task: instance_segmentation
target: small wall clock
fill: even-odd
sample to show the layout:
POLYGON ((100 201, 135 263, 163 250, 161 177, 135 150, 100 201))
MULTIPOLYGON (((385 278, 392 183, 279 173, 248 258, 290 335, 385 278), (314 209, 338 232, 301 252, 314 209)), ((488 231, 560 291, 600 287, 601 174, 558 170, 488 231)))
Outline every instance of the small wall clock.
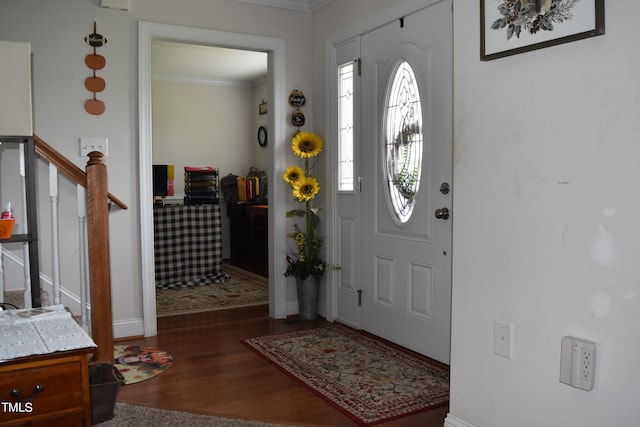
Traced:
POLYGON ((267 141, 268 141, 266 128, 264 126, 260 126, 258 130, 257 139, 258 137, 258 144, 262 147, 268 146, 267 145, 267 141))

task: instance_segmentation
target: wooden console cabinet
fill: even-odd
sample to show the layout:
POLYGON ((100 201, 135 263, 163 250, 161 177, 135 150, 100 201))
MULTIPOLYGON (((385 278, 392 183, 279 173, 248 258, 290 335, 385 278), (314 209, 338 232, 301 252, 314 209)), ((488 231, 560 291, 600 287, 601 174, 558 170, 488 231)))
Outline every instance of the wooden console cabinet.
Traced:
POLYGON ((94 348, 81 349, 20 358, 2 362, 0 364, 0 426, 41 426, 54 427, 91 426, 91 412, 88 355, 94 348))
POLYGON ((230 238, 231 260, 237 263, 244 264, 248 264, 256 273, 265 275, 268 274, 267 262, 268 258, 268 205, 245 203, 227 203, 227 214, 229 218, 230 228, 230 238))

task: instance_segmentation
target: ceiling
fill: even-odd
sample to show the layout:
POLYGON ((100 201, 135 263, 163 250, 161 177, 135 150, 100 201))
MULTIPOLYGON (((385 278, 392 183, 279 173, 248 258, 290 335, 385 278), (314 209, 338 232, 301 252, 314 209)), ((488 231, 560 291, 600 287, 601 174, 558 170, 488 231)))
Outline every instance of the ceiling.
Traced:
POLYGON ((166 41, 153 41, 151 52, 151 66, 154 79, 159 80, 189 80, 203 83, 225 85, 251 85, 267 76, 267 53, 174 42, 166 41))

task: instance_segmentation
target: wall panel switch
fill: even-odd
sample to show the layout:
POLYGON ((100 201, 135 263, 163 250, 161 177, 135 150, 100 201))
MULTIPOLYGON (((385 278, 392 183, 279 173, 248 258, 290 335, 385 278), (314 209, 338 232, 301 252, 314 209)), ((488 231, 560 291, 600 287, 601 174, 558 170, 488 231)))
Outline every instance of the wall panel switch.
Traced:
POLYGON ((595 377, 596 351, 596 345, 594 342, 570 336, 562 337, 561 344, 560 382, 588 391, 593 389, 595 377))
POLYGON ((90 152, 97 151, 103 153, 104 156, 108 156, 108 137, 80 137, 80 157, 86 157, 90 152))
POLYGON ((508 358, 512 358, 513 350, 513 325, 509 323, 499 322, 495 321, 494 324, 494 353, 497 355, 508 358))

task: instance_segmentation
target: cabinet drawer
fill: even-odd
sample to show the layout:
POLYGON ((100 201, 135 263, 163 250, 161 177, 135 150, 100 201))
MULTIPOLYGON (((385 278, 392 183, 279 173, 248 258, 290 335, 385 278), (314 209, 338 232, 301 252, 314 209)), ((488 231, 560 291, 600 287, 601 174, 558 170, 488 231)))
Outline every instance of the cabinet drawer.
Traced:
POLYGON ((82 371, 82 363, 77 359, 70 358, 66 360, 44 361, 17 366, 10 370, 4 370, 0 368, 0 401, 13 405, 12 410, 2 412, 2 421, 18 420, 56 413, 61 414, 82 411, 83 402, 82 371))

